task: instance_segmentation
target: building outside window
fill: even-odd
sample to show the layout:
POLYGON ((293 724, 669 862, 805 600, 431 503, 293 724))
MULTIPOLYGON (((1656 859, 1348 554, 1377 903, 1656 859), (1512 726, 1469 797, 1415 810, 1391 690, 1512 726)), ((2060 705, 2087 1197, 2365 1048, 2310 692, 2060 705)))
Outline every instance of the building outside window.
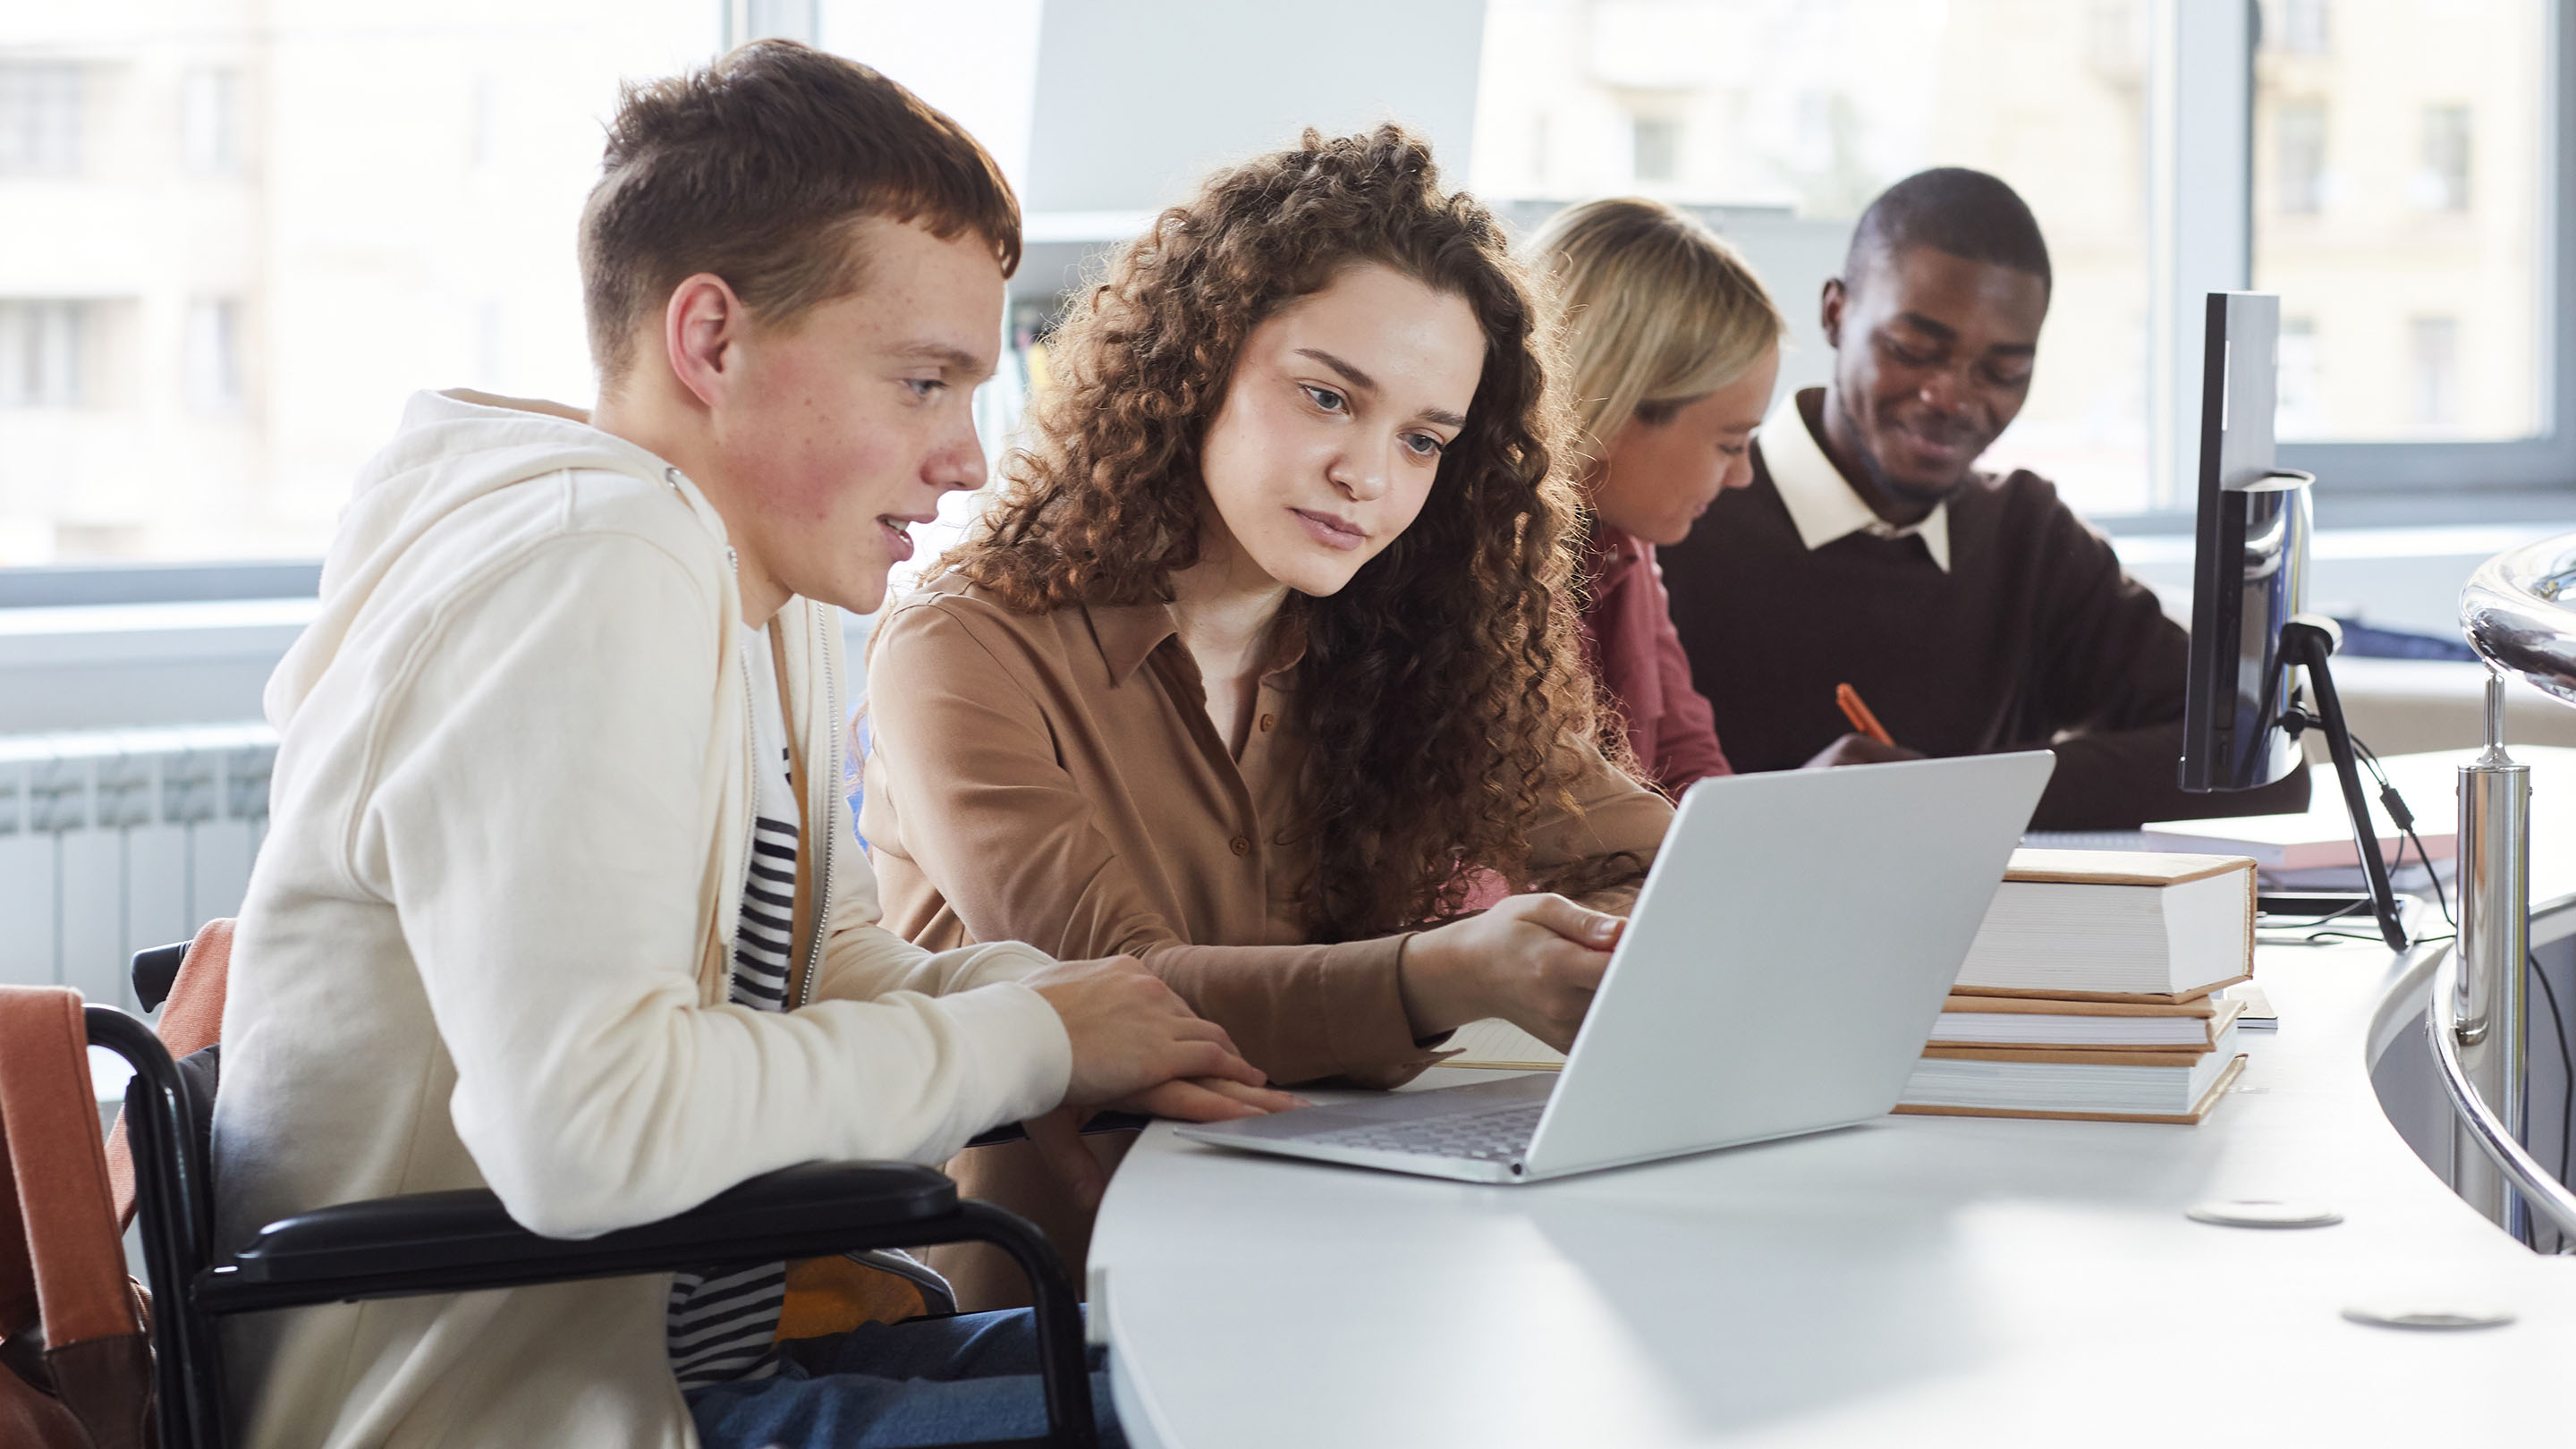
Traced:
POLYGON ((2460 418, 2459 320, 2448 317, 2418 317, 2410 320, 2409 329, 2414 422, 2426 428, 2448 428, 2454 426, 2460 418))
POLYGON ((2141 26, 2147 17, 2144 0, 2093 0, 2088 17, 2089 37, 2087 42, 2090 62, 2098 68, 2119 69, 2132 64, 2140 46, 2141 26))
POLYGON ((1694 211, 1744 250, 1793 326, 1782 369, 1783 388, 1821 383, 1832 362, 1816 314, 1822 281, 1840 272, 1853 220, 1885 186, 1930 165, 1965 164, 2003 176, 2034 208, 2050 246, 2057 281, 2033 389, 2021 415, 1989 454, 1986 467, 2033 467, 2090 512, 2137 512, 2149 504, 2147 401, 2146 0, 2035 4, 2001 0, 1489 0, 1470 185, 1519 227, 1533 227, 1562 204, 1651 184, 1653 193, 1694 211), (1526 136, 1544 106, 1552 142, 1546 173, 1526 165, 1526 136), (1672 148, 1638 124, 1640 95, 1671 125, 1672 148))
POLYGON ((1632 123, 1632 171, 1635 180, 1641 183, 1663 183, 1677 180, 1679 173, 1680 125, 1670 118, 1639 116, 1632 123))
POLYGON ((725 42, 728 46, 756 38, 776 37, 814 43, 821 28, 820 0, 725 0, 725 42))
POLYGON ((2314 318, 2287 315, 2281 319, 2276 360, 2276 429, 2279 434, 2296 437, 2317 436, 2325 427, 2322 412, 2324 388, 2322 348, 2314 318))
POLYGON ((946 0, 929 8, 881 0, 684 0, 635 8, 585 0, 511 0, 507 5, 274 6, 263 0, 191 0, 183 7, 0 3, 0 567, 125 559, 210 560, 317 557, 329 541, 357 470, 383 445, 415 390, 459 386, 587 404, 595 391, 573 238, 623 82, 702 66, 734 40, 789 35, 880 65, 977 131, 1011 165, 1012 140, 990 121, 995 50, 1023 40, 1033 56, 1041 0, 946 0))
POLYGON ((2324 209, 2327 180, 2326 149, 2326 114, 2323 105, 2314 101, 2284 101, 2274 119, 2275 151, 2277 158, 2276 206, 2284 215, 2315 215, 2324 209))
MULTIPOLYGON (((796 33, 874 61, 884 36, 1038 24, 1041 1, 961 0, 917 14, 888 0, 706 0, 602 20, 597 0, 524 0, 470 14, 392 9, 363 27, 246 0, 194 0, 186 25, 98 29, 76 5, 0 7, 0 568, 116 554, 171 558, 311 556, 327 541, 355 470, 383 441, 408 393, 429 384, 583 400, 593 386, 570 238, 621 79, 675 73, 749 33, 796 33)), ((1569 201, 1647 187, 1706 218, 1750 255, 1794 327, 1782 385, 1818 383, 1830 362, 1815 313, 1861 207, 1891 182, 1929 165, 1964 164, 1999 174, 2031 202, 2050 244, 2058 278, 2031 397, 1986 464, 2032 467, 2097 515, 2148 508, 2148 40, 2161 0, 1488 0, 1472 155, 1447 169, 1523 229, 1569 201)), ((2423 5, 2261 0, 2251 146, 2253 282, 2307 328, 2285 336, 2284 440, 2305 443, 2516 442, 2549 436, 2543 387, 2557 361, 2546 262, 2555 205, 2552 14, 2576 24, 2576 9, 2547 0, 2444 0, 2438 25, 2423 5)))
POLYGON ((2329 46, 2329 0, 2279 0, 2270 18, 2277 27, 2277 44, 2284 50, 2294 54, 2321 55, 2327 53, 2329 46))
POLYGON ((242 74, 231 67, 202 67, 190 70, 182 80, 180 96, 181 142, 184 165, 192 172, 211 176, 237 171, 243 163, 242 74))
POLYGON ((2417 204, 2425 210, 2462 213, 2470 209, 2471 152, 2471 111, 2466 105, 2438 105, 2425 108, 2422 115, 2422 167, 2416 183, 2417 204))
POLYGON ((66 300, 0 300, 0 408, 69 408, 85 402, 85 347, 88 317, 86 303, 66 300))
POLYGON ((190 404, 199 413, 219 415, 237 412, 246 400, 242 328, 243 303, 237 297, 199 298, 190 304, 184 337, 185 387, 190 404))
POLYGON ((317 556, 328 541, 357 469, 387 438, 413 390, 458 386, 587 402, 593 387, 572 238, 622 78, 670 74, 716 54, 725 18, 713 0, 606 17, 595 0, 523 0, 464 13, 433 6, 369 6, 366 21, 252 0, 194 0, 168 21, 98 22, 94 6, 0 5, 0 293, 0 306, 0 564, 317 556))
POLYGON ((82 170, 85 90, 81 68, 71 62, 0 60, 0 174, 31 175, 70 175, 82 170))
MULTIPOLYGON (((2362 4, 2334 6, 2331 50, 2266 44, 2256 52, 2255 135, 2274 139, 2256 150, 2252 286, 2281 296, 2283 316, 2309 322, 2315 390, 2304 407, 2280 415, 2279 437, 2293 443, 2509 442, 2543 436, 2551 424, 2543 390, 2552 368, 2547 236, 2554 199, 2551 5, 2542 0, 2455 0, 2435 25, 2422 5, 2362 4), (2303 132, 2312 109, 2332 123, 2332 160, 2307 212, 2303 132)), ((2264 10, 2267 41, 2298 7, 2275 2, 2264 10)), ((2466 467, 2452 473, 2464 483, 2480 482, 2466 467)))

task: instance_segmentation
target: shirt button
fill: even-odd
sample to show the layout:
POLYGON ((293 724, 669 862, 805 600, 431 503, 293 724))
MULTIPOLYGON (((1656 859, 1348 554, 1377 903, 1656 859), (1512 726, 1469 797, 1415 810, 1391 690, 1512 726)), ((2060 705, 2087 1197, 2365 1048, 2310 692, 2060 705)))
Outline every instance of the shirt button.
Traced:
POLYGON ((1230 849, 1235 856, 1242 857, 1247 855, 1251 847, 1248 839, 1238 835, 1230 841, 1230 849))
POLYGON ((1258 720, 1258 729, 1263 732, 1271 731, 1277 722, 1275 714, 1264 713, 1258 720))

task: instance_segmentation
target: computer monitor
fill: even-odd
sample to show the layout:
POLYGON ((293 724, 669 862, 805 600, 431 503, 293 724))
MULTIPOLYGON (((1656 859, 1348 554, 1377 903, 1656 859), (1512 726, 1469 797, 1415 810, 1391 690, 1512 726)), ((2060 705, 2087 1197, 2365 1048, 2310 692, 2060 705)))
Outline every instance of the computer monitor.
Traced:
POLYGON ((2334 621, 2304 614, 2310 539, 2313 531, 2312 475, 2276 467, 2274 429, 2279 298, 2261 293, 2213 292, 2206 302, 2194 587, 2180 785, 2190 791, 2241 791, 2273 784, 2306 766, 2297 739, 2309 727, 2324 732, 2354 830, 2360 862, 2382 937, 2393 950, 2407 945, 2328 661, 2341 639, 2334 621), (2316 699, 2311 712, 2293 671, 2303 668, 2316 699))
POLYGON ((2312 506, 2308 476, 2276 469, 2274 431, 2278 297, 2254 293, 2210 293, 2207 301, 2198 485, 2197 540, 2181 786, 2192 791, 2247 790, 2278 782, 2304 765, 2294 737, 2280 722, 2293 688, 2292 662, 2282 655, 2281 629, 2305 608, 2312 506))

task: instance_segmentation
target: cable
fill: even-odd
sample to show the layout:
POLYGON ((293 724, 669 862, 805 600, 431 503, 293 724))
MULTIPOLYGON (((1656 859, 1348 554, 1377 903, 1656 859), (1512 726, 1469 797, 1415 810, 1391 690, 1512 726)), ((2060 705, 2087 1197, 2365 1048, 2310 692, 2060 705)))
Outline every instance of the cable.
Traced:
POLYGON ((2323 945, 2334 939, 2362 939, 2352 933, 2326 929, 2330 923, 2369 908, 2370 902, 2364 897, 2311 917, 2291 917, 2275 918, 2295 923, 2277 927, 2268 935, 2258 933, 2258 944, 2277 945, 2323 945))
MULTIPOLYGON (((2373 753, 2350 729, 2347 721, 2341 728, 2342 739, 2380 788, 2379 800, 2407 837, 2412 837, 2412 816, 2373 753)), ((2404 949, 2422 944, 2421 940, 2404 938, 2404 920, 2397 899, 2395 875, 2403 866, 2404 840, 2400 840, 2396 863, 2375 862, 2385 867, 2389 899, 2384 903, 2390 915, 2380 920, 2385 945, 2387 935, 2400 936, 2404 949)), ((2304 695, 2294 690, 2292 700, 2276 722, 2295 742, 2308 731, 2326 729, 2325 718, 2305 705, 2304 695)), ((2362 816, 2353 822, 2357 854, 2355 864, 2366 882, 2371 881, 2373 862, 2359 853, 2378 854, 2378 834, 2364 807, 2355 813, 2362 816)), ((2433 874, 2429 856, 2418 837, 2416 844, 2429 876, 2433 874)), ((2451 920, 2447 900, 2441 903, 2446 921, 2451 920)), ((2382 904, 2374 898, 2372 907, 2375 918, 2382 904)), ((2436 899, 2441 898, 2441 888, 2435 876, 2436 899)))
POLYGON ((2299 923, 2286 929, 2297 929, 2322 925, 2368 907, 2369 901, 2365 897, 2350 901, 2338 907, 2311 915, 2282 913, 2276 912, 2270 913, 2276 920, 2299 923))
POLYGON ((2526 962, 2540 986, 2550 1014, 2562 1064, 2561 1153, 2555 1169, 2562 1183, 2567 1180, 2571 1139, 2571 1121, 2576 1121, 2576 1054, 2571 1054, 2571 1047, 2553 986, 2534 953, 2526 952, 2526 962))
MULTIPOLYGON (((2446 922, 2456 932, 2458 923, 2441 882, 2439 874, 2416 830, 2414 816, 2387 776, 2374 752, 2358 736, 2346 730, 2357 754, 2380 789, 2379 800, 2403 835, 2391 875, 2403 867, 2404 841, 2412 841, 2421 864, 2425 867, 2439 908, 2446 922)), ((2412 944, 2424 944, 2420 939, 2412 944)), ((2377 847, 2374 839, 2370 848, 2377 847)))

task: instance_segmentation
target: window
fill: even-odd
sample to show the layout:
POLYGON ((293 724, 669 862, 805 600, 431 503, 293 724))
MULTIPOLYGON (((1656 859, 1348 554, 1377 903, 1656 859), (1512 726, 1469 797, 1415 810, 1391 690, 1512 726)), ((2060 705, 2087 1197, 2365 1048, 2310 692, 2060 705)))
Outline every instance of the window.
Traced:
POLYGON ((2323 106, 2315 101, 2284 101, 2274 120, 2278 210, 2285 215, 2315 215, 2324 209, 2326 182, 2326 114, 2323 106))
POLYGON ((69 63, 0 61, 0 174, 41 175, 78 173, 83 159, 84 86, 80 67, 69 63))
POLYGON ((2318 413, 2322 391, 2322 357, 2315 322, 2309 317, 2290 316, 2281 318, 2276 361, 2276 435, 2283 440, 2316 437, 2323 427, 2318 413))
POLYGON ((85 370, 89 307, 84 302, 57 300, 0 300, 0 409, 59 408, 76 406, 86 401, 85 370))
POLYGON ((973 129, 1008 166, 1025 166, 1040 0, 956 0, 907 8, 875 0, 680 0, 668 5, 605 8, 594 0, 513 0, 502 6, 398 7, 353 24, 333 6, 237 7, 108 6, 126 19, 83 26, 77 62, 49 51, 83 6, 0 3, 0 565, 319 556, 358 473, 419 388, 456 386, 586 404, 595 390, 572 240, 622 80, 664 76, 707 62, 733 37, 778 33, 824 44, 886 70, 973 129), (1027 63, 1016 72, 996 58, 1017 45, 1027 63))
POLYGON ((327 544, 354 477, 417 388, 460 385, 586 402, 593 387, 571 243, 621 77, 665 75, 713 54, 724 18, 715 0, 606 17, 591 0, 516 0, 464 16, 387 16, 355 26, 321 10, 282 11, 254 25, 192 21, 180 10, 95 31, 77 64, 33 57, 63 25, 62 6, 0 5, 0 259, 0 563, 313 556, 327 544))
POLYGON ((2327 0, 2281 0, 2278 6, 2278 43, 2281 49, 2294 54, 2321 55, 2327 52, 2329 33, 2328 23, 2329 9, 2327 0))
POLYGON ((230 297, 197 299, 190 304, 183 342, 186 394, 193 409, 199 413, 221 415, 239 411, 245 400, 241 300, 230 297))
POLYGON ((1639 117, 1632 122, 1632 174, 1639 183, 1661 183, 1676 180, 1679 174, 1679 124, 1669 118, 1639 117))
POLYGON ((2409 322, 2413 421, 2422 428, 2447 429, 2459 422, 2459 322, 2453 317, 2416 317, 2409 322))
POLYGON ((2470 208, 2471 114, 2467 106, 2439 105, 2425 108, 2422 121, 2422 165, 2412 188, 2418 206, 2427 211, 2466 212, 2470 208))
POLYGON ((241 78, 239 71, 228 67, 203 67, 189 71, 183 79, 180 97, 181 139, 184 166, 193 173, 213 175, 231 173, 242 165, 241 78))
MULTIPOLYGON (((2279 426, 2284 441, 2386 445, 2541 440, 2553 430, 2546 390, 2556 330, 2552 325, 2548 236, 2559 204, 2551 151, 2558 113, 2553 93, 2550 6, 2541 0, 2461 0, 2441 25, 2411 5, 2344 5, 2334 11, 2333 48, 2264 47, 2255 57, 2255 130, 2274 144, 2258 151, 2258 202, 2253 215, 2252 286, 2280 294, 2284 317, 2308 322, 2312 392, 2279 426), (2267 185, 2259 182, 2259 164, 2268 155, 2275 166, 2267 185), (2302 184, 2301 169, 2313 159, 2317 184, 2302 184)), ((2285 455, 2284 463, 2316 471, 2330 491, 2403 474, 2451 488, 2516 480, 2495 470, 2509 465, 2379 448, 2285 455)), ((2576 483, 2576 467, 2535 463, 2522 481, 2576 483)))
POLYGON ((2141 24, 2146 18, 2145 6, 2132 0, 2093 0, 2089 19, 2089 60, 2095 67, 2103 69, 2134 69, 2143 52, 2141 24))
POLYGON ((778 37, 815 43, 820 27, 818 0, 725 0, 726 44, 738 44, 755 38, 778 37))
POLYGON ((1525 227, 1542 221, 1554 204, 1643 185, 1695 211, 1746 252, 1794 327, 1782 386, 1819 384, 1831 364, 1815 312, 1821 282, 1840 271, 1853 219, 1885 186, 1929 165, 1960 164, 1990 170, 2015 185, 2041 219, 2058 279, 2033 390, 2021 415, 1990 455, 1989 466, 2027 466, 2052 478, 2081 508, 2130 512, 2147 506, 2147 256, 2144 82, 2151 0, 2034 4, 2013 0, 1661 0, 1488 0, 1477 130, 1471 185, 1525 227), (1541 187, 1520 144, 1543 105, 1551 123, 1550 168, 1541 187))

